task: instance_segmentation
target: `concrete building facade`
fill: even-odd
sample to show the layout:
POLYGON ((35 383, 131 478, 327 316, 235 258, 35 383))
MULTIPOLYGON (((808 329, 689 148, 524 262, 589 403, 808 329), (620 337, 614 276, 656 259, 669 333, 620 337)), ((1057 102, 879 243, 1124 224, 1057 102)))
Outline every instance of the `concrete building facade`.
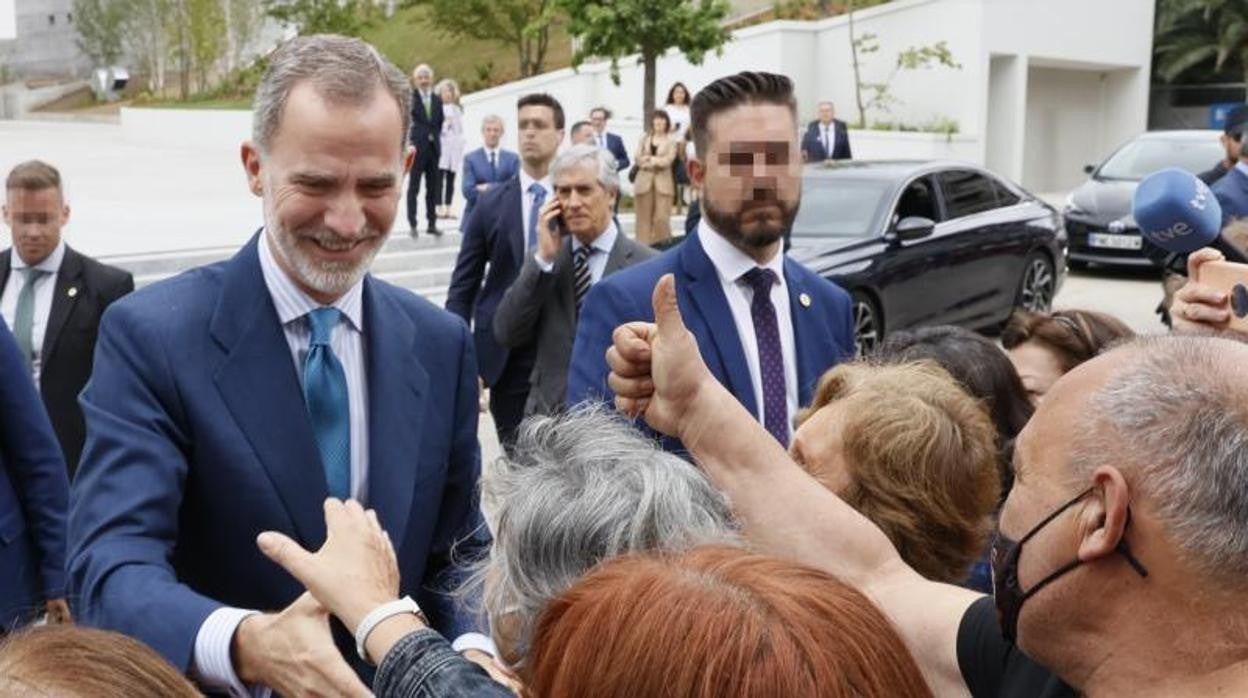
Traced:
POLYGON ((91 67, 89 60, 78 46, 73 14, 73 0, 0 0, 0 65, 9 79, 70 78, 84 78, 91 67))

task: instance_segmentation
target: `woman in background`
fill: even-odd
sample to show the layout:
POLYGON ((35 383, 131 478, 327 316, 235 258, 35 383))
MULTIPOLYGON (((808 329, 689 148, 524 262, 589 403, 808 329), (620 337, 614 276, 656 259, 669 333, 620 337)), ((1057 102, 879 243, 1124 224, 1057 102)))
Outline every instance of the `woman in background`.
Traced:
POLYGON ((636 240, 650 246, 671 238, 670 220, 675 191, 672 164, 676 157, 677 142, 671 137, 671 118, 662 110, 656 110, 651 118, 650 128, 641 140, 634 157, 637 169, 634 185, 634 192, 636 215, 636 240))
POLYGON ((671 121, 671 135, 677 144, 677 156, 673 163, 673 174, 675 185, 675 194, 674 201, 676 213, 680 213, 685 205, 685 187, 688 183, 687 173, 685 169, 686 157, 686 145, 689 139, 688 131, 691 119, 690 108, 690 94, 687 87, 681 82, 676 82, 669 90, 664 108, 671 121))
POLYGON ((438 84, 436 89, 442 101, 445 117, 441 134, 441 153, 439 164, 444 194, 439 197, 440 204, 437 209, 437 217, 442 218, 453 218, 451 206, 455 189, 456 174, 461 170, 465 145, 463 130, 463 112, 460 102, 461 93, 458 84, 453 79, 444 79, 438 84))

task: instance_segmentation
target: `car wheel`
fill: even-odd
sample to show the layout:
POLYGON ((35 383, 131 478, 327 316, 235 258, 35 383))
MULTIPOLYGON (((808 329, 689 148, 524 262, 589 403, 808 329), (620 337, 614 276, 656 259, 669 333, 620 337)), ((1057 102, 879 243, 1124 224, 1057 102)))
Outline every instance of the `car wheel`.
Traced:
POLYGON ((855 340, 858 356, 865 356, 877 347, 883 340, 883 318, 875 302, 866 294, 855 290, 852 294, 855 340))
POLYGON ((1026 261, 1015 305, 1032 312, 1046 312, 1051 309, 1056 287, 1056 277, 1053 264, 1044 253, 1038 252, 1031 254, 1026 261))

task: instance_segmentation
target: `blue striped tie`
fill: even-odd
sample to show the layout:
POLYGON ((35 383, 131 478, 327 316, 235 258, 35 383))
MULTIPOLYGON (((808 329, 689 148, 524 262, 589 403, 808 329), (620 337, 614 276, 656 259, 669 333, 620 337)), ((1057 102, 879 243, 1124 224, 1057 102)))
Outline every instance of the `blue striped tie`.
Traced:
POLYGON ((540 183, 535 182, 529 186, 529 191, 533 197, 533 201, 529 215, 526 247, 526 251, 532 250, 537 247, 537 227, 540 209, 544 205, 546 196, 546 190, 540 183))
POLYGON ((340 311, 332 306, 311 311, 307 315, 311 336, 310 346, 304 362, 303 389, 307 407, 320 454, 330 496, 342 499, 349 498, 351 490, 350 452, 350 415, 348 391, 345 373, 330 344, 332 333, 338 322, 340 311))

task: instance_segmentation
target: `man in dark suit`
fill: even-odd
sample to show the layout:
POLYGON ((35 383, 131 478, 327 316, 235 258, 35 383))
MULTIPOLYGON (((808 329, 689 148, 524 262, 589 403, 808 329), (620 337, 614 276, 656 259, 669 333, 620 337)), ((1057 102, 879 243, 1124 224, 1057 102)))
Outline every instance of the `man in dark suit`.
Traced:
POLYGON ((436 225, 436 211, 440 189, 440 174, 438 166, 441 150, 441 133, 444 121, 444 112, 441 98, 433 90, 434 73, 430 66, 421 63, 412 73, 413 91, 411 104, 410 142, 416 151, 415 162, 410 172, 406 200, 406 213, 412 238, 418 236, 417 219, 417 202, 422 175, 425 180, 426 191, 425 202, 428 234, 441 235, 436 225))
POLYGON ((1240 160, 1223 176, 1214 183, 1210 188, 1221 206, 1223 218, 1223 227, 1239 219, 1248 217, 1248 157, 1241 156, 1240 160))
POLYGON ((539 212, 552 193, 549 169, 564 136, 564 115, 561 104, 550 95, 538 93, 523 96, 517 101, 521 165, 520 174, 482 194, 466 227, 448 291, 446 308, 472 324, 481 382, 490 389, 489 404, 500 442, 507 449, 514 441, 515 431, 523 417, 536 353, 533 344, 508 350, 495 340, 492 321, 505 292, 514 282, 525 260, 536 250, 539 212))
POLYGON ((373 278, 367 271, 393 224, 411 156, 405 154, 410 94, 402 74, 362 41, 329 35, 295 38, 276 51, 258 89, 257 112, 274 116, 256 125, 256 142, 243 144, 242 157, 251 191, 263 199, 264 227, 233 258, 147 287, 113 304, 101 323, 94 373, 81 401, 89 428, 82 464, 71 490, 69 579, 85 622, 138 637, 212 690, 241 694, 264 685, 283 695, 358 695, 373 672, 357 657, 349 633, 339 633, 336 650, 326 615, 291 577, 267 560, 256 547, 256 533, 276 529, 312 550, 325 543, 324 500, 354 498, 373 510, 395 545, 403 593, 414 597, 434 628, 463 648, 486 639, 472 633, 478 622, 452 593, 464 579, 454 560, 473 560, 490 544, 474 495, 480 470, 477 424, 476 366, 470 336, 463 322, 414 295, 373 278))
POLYGON ((1229 172, 1240 159, 1242 151, 1242 143, 1245 130, 1248 126, 1248 105, 1240 105, 1231 110, 1227 115, 1223 133, 1220 137, 1220 142, 1225 152, 1225 158, 1217 163, 1211 169, 1197 175, 1204 183, 1211 186, 1229 172))
POLYGON ((616 134, 608 132, 607 127, 611 112, 605 107, 597 107, 590 112, 590 122, 594 131, 594 141, 599 147, 609 151, 616 160, 616 171, 625 171, 630 167, 631 161, 628 153, 628 149, 624 143, 622 138, 616 134))
POLYGON ((796 409, 810 401, 818 378, 830 367, 855 355, 851 303, 847 292, 783 255, 783 235, 792 223, 800 202, 802 164, 796 136, 796 106, 789 78, 780 75, 748 72, 719 79, 698 92, 691 107, 697 157, 689 161, 690 180, 701 189, 702 219, 698 229, 683 244, 654 259, 611 276, 593 287, 584 302, 572 356, 567 402, 612 398, 605 355, 617 326, 631 321, 653 321, 652 294, 659 277, 675 274, 680 309, 711 371, 783 445, 788 445, 796 409), (741 163, 740 152, 755 153, 741 163))
POLYGON ((559 155, 551 169, 555 195, 545 205, 539 215, 537 252, 526 258, 517 279, 507 291, 494 316, 494 336, 504 347, 517 348, 536 342, 536 362, 531 375, 531 388, 525 409, 526 416, 534 414, 551 415, 561 410, 565 402, 569 361, 581 303, 591 286, 606 276, 656 255, 655 251, 626 237, 612 218, 612 209, 619 190, 619 179, 611 155, 589 143, 572 147, 559 155))
POLYGON ((50 621, 61 622, 71 619, 66 601, 65 566, 65 515, 68 505, 68 480, 63 459, 51 427, 29 375, 27 362, 4 321, 0 318, 0 636, 29 621, 46 609, 50 621))
POLYGON ((108 305, 134 289, 133 275, 82 255, 64 243, 61 232, 71 212, 64 200, 60 174, 54 167, 38 160, 18 164, 7 177, 3 217, 12 234, 13 247, 0 253, 0 313, 13 329, 54 428, 72 479, 77 467, 86 431, 77 398, 91 374, 94 347, 100 318, 108 305))
POLYGON ((803 159, 808 162, 820 162, 826 160, 836 160, 851 159, 852 155, 848 135, 847 125, 842 121, 835 118, 835 107, 831 102, 825 101, 818 104, 818 119, 810 122, 802 140, 802 151, 803 159))
POLYGON ((466 203, 463 219, 464 226, 480 195, 492 187, 517 175, 519 171, 520 163, 519 156, 514 152, 501 148, 500 143, 505 130, 502 117, 492 114, 485 117, 482 127, 483 147, 469 152, 464 158, 462 190, 466 203))

